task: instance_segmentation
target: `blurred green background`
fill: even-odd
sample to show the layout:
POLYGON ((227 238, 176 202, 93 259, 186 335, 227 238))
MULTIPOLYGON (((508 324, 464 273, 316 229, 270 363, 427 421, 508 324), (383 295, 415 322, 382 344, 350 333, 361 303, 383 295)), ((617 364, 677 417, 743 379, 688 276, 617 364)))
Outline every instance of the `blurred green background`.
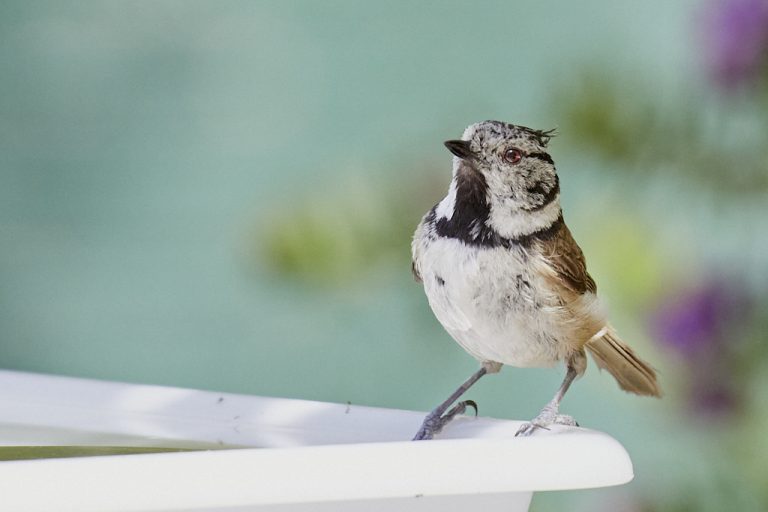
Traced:
MULTIPOLYGON (((409 238, 421 215, 444 195, 450 176, 450 158, 441 141, 459 136, 466 125, 489 118, 560 131, 550 146, 561 176, 565 214, 621 334, 659 368, 666 395, 662 402, 622 394, 609 376, 592 369, 569 393, 562 408, 586 426, 609 432, 627 447, 636 465, 636 481, 617 489, 536 495, 532 510, 673 511, 768 510, 768 350, 766 344, 768 277, 768 2, 762 0, 607 2, 433 2, 276 1, 140 2, 3 1, 0 13, 0 365, 11 369, 420 410, 431 409, 477 366, 443 331, 409 272, 409 238)), ((470 392, 484 415, 521 419, 533 417, 558 387, 563 369, 507 369, 470 392)))

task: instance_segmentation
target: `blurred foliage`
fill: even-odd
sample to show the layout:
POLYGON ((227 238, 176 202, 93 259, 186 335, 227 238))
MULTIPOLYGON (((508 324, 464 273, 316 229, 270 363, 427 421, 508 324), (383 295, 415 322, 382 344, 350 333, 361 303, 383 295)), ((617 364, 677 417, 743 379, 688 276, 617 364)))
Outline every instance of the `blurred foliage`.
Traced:
POLYGON ((768 190, 768 95, 756 94, 747 98, 723 98, 695 90, 678 90, 679 97, 665 104, 661 93, 638 83, 628 84, 613 79, 597 69, 585 73, 574 87, 570 82, 568 87, 556 92, 553 103, 563 119, 562 130, 577 147, 586 148, 609 161, 619 171, 663 176, 672 173, 685 177, 698 186, 708 187, 721 193, 744 194, 765 194, 768 190))
POLYGON ((653 238, 653 232, 647 224, 635 216, 615 214, 600 219, 599 230, 588 230, 581 239, 581 245, 590 247, 590 255, 588 263, 589 270, 598 281, 598 289, 602 289, 604 281, 599 279, 600 276, 610 277, 610 289, 621 296, 622 303, 633 309, 645 309, 649 303, 653 303, 665 285, 663 281, 663 270, 666 263, 661 257, 653 238))
POLYGON ((313 191, 288 208, 282 208, 258 227, 254 246, 257 253, 255 261, 264 261, 270 271, 277 275, 315 286, 347 286, 371 274, 374 267, 394 264, 390 268, 407 269, 410 264, 410 241, 416 225, 426 209, 425 196, 437 196, 445 184, 436 185, 438 173, 427 170, 406 179, 407 186, 396 186, 396 182, 377 183, 367 172, 341 179, 334 188, 322 193, 313 191))
POLYGON ((617 170, 639 173, 677 173, 690 179, 692 183, 709 187, 720 193, 761 194, 768 192, 768 0, 719 0, 708 3, 699 14, 699 46, 704 50, 701 59, 711 82, 699 82, 693 77, 686 77, 681 90, 675 90, 640 79, 617 79, 600 66, 586 67, 575 87, 572 81, 555 93, 554 106, 563 119, 563 130, 576 145, 602 156, 617 165, 617 170))

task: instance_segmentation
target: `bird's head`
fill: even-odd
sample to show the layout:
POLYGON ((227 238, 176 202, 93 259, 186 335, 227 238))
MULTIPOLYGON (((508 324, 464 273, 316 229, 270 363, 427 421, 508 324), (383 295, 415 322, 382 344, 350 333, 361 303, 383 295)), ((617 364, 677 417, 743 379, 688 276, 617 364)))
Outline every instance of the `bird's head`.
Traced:
POLYGON ((468 126, 461 140, 451 140, 444 143, 454 156, 453 179, 448 195, 437 207, 436 215, 447 219, 457 226, 466 224, 470 233, 481 237, 484 232, 480 227, 489 229, 498 236, 511 239, 529 235, 551 227, 561 220, 559 181, 553 161, 545 150, 554 131, 543 131, 497 121, 486 121, 468 126))
POLYGON ((559 183, 554 163, 546 150, 548 142, 553 135, 553 130, 543 131, 497 121, 483 121, 469 126, 464 132, 462 139, 445 141, 445 145, 454 156, 454 171, 457 176, 462 173, 467 174, 466 179, 482 179, 485 183, 488 202, 502 202, 511 209, 533 212, 543 208, 553 201, 559 193, 559 183))

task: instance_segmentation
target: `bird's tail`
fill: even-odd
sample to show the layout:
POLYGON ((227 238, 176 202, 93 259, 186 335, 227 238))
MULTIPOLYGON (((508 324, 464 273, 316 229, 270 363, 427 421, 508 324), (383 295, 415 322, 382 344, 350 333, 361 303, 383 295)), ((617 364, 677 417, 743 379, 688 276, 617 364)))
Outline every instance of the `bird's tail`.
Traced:
POLYGON ((655 370, 647 363, 638 357, 630 347, 620 340, 609 325, 603 334, 599 334, 590 340, 585 346, 592 355, 595 362, 602 369, 606 369, 617 381, 622 390, 636 394, 649 396, 661 397, 661 390, 657 380, 655 370))

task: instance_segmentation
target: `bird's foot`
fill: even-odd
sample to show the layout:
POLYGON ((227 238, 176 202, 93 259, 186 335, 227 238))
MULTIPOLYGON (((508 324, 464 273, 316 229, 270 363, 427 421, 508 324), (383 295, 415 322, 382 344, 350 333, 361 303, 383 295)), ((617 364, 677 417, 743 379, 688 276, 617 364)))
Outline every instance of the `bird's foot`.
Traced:
POLYGON ((573 417, 566 415, 559 414, 557 408, 547 406, 532 420, 523 424, 518 430, 515 435, 521 437, 525 437, 530 435, 538 429, 544 429, 548 430, 551 425, 579 426, 573 417))
POLYGON ((438 411, 434 411, 427 415, 419 430, 413 439, 414 441, 431 439, 443 429, 456 416, 465 412, 468 406, 474 409, 476 415, 478 410, 477 405, 473 400, 465 400, 458 403, 444 414, 440 415, 438 411))

